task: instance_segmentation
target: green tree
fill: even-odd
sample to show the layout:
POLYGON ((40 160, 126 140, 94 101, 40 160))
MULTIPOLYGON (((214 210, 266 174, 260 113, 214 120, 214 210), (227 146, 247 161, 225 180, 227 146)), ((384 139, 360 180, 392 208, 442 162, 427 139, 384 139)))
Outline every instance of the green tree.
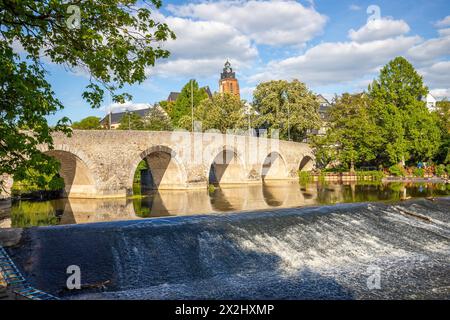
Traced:
POLYGON ((435 162, 446 164, 450 163, 450 101, 445 100, 443 101, 438 101, 436 105, 436 109, 433 113, 441 131, 441 144, 435 158, 435 162))
POLYGON ((318 136, 313 138, 313 145, 318 156, 319 164, 325 166, 333 160, 337 160, 347 169, 354 169, 354 166, 368 165, 373 163, 377 156, 378 151, 384 143, 383 139, 373 117, 370 112, 370 100, 367 94, 351 94, 345 93, 341 96, 335 98, 332 106, 328 112, 327 119, 329 122, 329 127, 325 136, 323 137, 318 136))
POLYGON ((142 117, 137 114, 133 112, 126 112, 122 117, 120 121, 119 125, 117 129, 120 130, 144 130, 144 127, 145 123, 142 117))
POLYGON ((52 174, 57 167, 55 161, 38 151, 37 145, 45 144, 52 148, 51 133, 55 131, 70 132, 67 118, 62 118, 53 128, 48 125, 46 117, 63 108, 62 104, 56 97, 45 77, 48 64, 44 64, 40 58, 44 55, 53 63, 63 65, 69 69, 82 68, 90 73, 90 80, 82 97, 93 107, 99 107, 103 99, 104 90, 110 91, 115 102, 123 102, 131 96, 125 92, 118 92, 127 84, 140 83, 146 79, 146 70, 155 64, 156 60, 168 57, 169 52, 161 47, 162 42, 175 37, 166 24, 155 22, 151 17, 151 9, 161 7, 161 0, 152 0, 144 2, 132 0, 65 1, 1 0, 0 6, 0 172, 14 175, 16 179, 25 178, 25 169, 32 168, 43 174, 52 174), (80 24, 73 23, 73 8, 80 10, 80 24), (13 51, 13 45, 22 49, 20 55, 13 51))
POLYGON ((282 80, 265 82, 258 85, 253 94, 253 106, 259 114, 257 125, 268 129, 276 129, 280 130, 280 138, 287 139, 290 133, 291 140, 299 141, 303 140, 306 136, 309 129, 319 129, 321 121, 318 111, 319 107, 319 103, 313 93, 309 91, 305 84, 297 80, 290 82, 282 80))
POLYGON ((369 94, 372 100, 371 112, 381 130, 385 144, 378 150, 378 163, 393 164, 407 161, 412 162, 428 160, 433 158, 437 151, 440 144, 440 132, 433 117, 428 110, 425 103, 421 99, 427 95, 428 89, 424 86, 422 78, 405 58, 398 56, 381 69, 379 77, 369 87, 369 94))
POLYGON ((196 80, 191 80, 184 86, 181 92, 170 110, 168 110, 168 114, 172 120, 173 127, 182 127, 179 122, 182 117, 191 115, 191 95, 193 102, 194 110, 198 107, 201 101, 208 98, 208 96, 204 88, 200 88, 196 80), (192 84, 192 95, 191 92, 191 82, 192 84))
POLYGON ((45 175, 30 168, 26 173, 26 177, 19 180, 15 179, 11 190, 13 195, 19 195, 29 193, 35 191, 43 191, 41 190, 49 191, 60 190, 64 189, 65 183, 63 178, 58 175, 60 174, 45 175), (39 181, 39 183, 36 182, 39 181))
POLYGON ((74 129, 87 130, 92 130, 101 129, 100 118, 98 117, 93 116, 89 116, 79 121, 80 122, 75 122, 72 124, 72 128, 74 129))
POLYGON ((173 130, 173 127, 169 117, 162 108, 157 105, 152 108, 147 115, 143 118, 144 123, 143 128, 144 130, 157 131, 169 131, 173 130))
POLYGON ((175 102, 174 101, 170 101, 162 100, 164 101, 160 101, 158 104, 166 113, 170 117, 171 113, 172 114, 175 102))
MULTIPOLYGON (((218 94, 214 94, 212 99, 203 99, 200 103, 194 110, 194 121, 201 121, 203 130, 216 129, 223 133, 226 133, 227 129, 242 129, 247 127, 247 117, 245 113, 245 107, 244 102, 240 100, 237 96, 227 93, 222 93, 218 94)), ((191 114, 184 116, 180 119, 179 123, 182 128, 191 129, 191 114)))

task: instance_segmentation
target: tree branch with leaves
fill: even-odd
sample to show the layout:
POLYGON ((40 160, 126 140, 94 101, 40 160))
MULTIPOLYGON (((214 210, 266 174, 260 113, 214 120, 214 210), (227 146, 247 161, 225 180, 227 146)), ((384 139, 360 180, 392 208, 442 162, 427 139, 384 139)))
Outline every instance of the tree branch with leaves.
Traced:
POLYGON ((48 125, 46 117, 62 109, 63 105, 55 95, 46 79, 47 63, 43 63, 44 56, 53 63, 62 65, 68 69, 81 69, 90 74, 89 84, 82 96, 92 107, 97 108, 101 105, 105 92, 109 92, 114 102, 122 103, 132 98, 129 94, 121 91, 126 84, 142 83, 147 77, 149 68, 154 66, 158 59, 168 58, 169 52, 161 46, 165 41, 176 38, 174 34, 165 23, 153 20, 152 11, 161 7, 162 3, 158 0, 145 1, 131 0, 99 0, 95 1, 83 0, 72 1, 52 0, 37 1, 31 0, 0 0, 0 172, 20 177, 25 174, 27 168, 33 168, 38 172, 54 171, 57 166, 52 159, 39 152, 38 145, 44 144, 52 148, 51 132, 60 131, 69 134, 69 119, 63 118, 53 127, 48 125), (70 15, 67 10, 72 4, 80 8, 80 27, 73 28, 68 22, 70 15))

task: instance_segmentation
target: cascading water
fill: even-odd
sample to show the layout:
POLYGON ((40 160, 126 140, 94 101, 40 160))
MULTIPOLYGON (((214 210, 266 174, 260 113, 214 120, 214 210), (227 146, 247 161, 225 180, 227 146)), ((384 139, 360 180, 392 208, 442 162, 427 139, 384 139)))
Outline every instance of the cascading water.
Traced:
POLYGON ((96 298, 117 299, 307 299, 450 298, 450 197, 432 201, 424 199, 391 204, 377 203, 348 204, 311 208, 286 209, 270 212, 151 219, 147 220, 38 228, 24 230, 20 246, 8 250, 34 286, 60 296, 77 299, 96 298), (64 289, 67 277, 66 270, 69 265, 79 265, 83 284, 107 283, 105 291, 90 289, 70 292, 64 289))

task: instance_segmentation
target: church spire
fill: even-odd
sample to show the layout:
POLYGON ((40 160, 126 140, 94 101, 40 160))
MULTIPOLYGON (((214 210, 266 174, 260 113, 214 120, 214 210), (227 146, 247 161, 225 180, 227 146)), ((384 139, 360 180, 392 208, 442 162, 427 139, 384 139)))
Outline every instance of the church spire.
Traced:
POLYGON ((230 93, 235 95, 239 97, 240 99, 240 93, 238 80, 236 78, 235 73, 231 67, 231 63, 227 60, 224 65, 223 71, 220 78, 219 85, 219 92, 222 93, 230 93))
POLYGON ((227 60, 224 65, 223 71, 221 74, 221 79, 235 79, 235 72, 233 72, 233 70, 231 66, 231 63, 227 60))

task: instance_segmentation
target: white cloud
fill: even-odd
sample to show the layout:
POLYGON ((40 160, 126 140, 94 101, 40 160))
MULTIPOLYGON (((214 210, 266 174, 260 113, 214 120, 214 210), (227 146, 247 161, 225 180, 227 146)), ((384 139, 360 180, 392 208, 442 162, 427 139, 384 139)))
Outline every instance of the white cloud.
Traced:
POLYGON ((441 37, 450 36, 450 28, 445 28, 447 29, 442 29, 438 30, 438 32, 441 37))
POLYGON ((379 68, 395 57, 403 54, 416 43, 421 39, 418 37, 409 37, 399 36, 399 37, 382 40, 361 43, 355 42, 332 42, 320 44, 308 50, 302 55, 279 61, 273 61, 269 63, 265 71, 256 75, 251 78, 253 81, 257 81, 280 78, 285 79, 297 78, 305 82, 309 85, 322 85, 343 83, 362 79, 369 74, 378 72, 379 68))
POLYGON ((353 11, 358 11, 362 9, 361 6, 355 5, 357 4, 351 4, 349 7, 350 10, 353 11))
POLYGON ((195 21, 188 19, 173 17, 166 17, 165 21, 175 33, 178 39, 169 41, 164 45, 171 53, 171 57, 177 59, 185 59, 195 57, 201 57, 201 59, 208 59, 220 57, 235 57, 242 61, 247 61, 254 58, 258 55, 257 49, 252 45, 248 37, 241 34, 238 30, 231 26, 221 22, 213 21, 195 21))
MULTIPOLYGON (((158 12, 159 20, 167 23, 177 36, 176 41, 168 41, 162 45, 172 53, 168 60, 160 60, 156 67, 147 70, 151 74, 163 77, 204 77, 216 76, 223 66, 225 60, 229 58, 234 68, 241 72, 254 66, 259 56, 257 44, 289 45, 294 44, 300 45, 322 31, 327 18, 317 13, 313 7, 308 8, 295 1, 235 1, 202 2, 169 7, 169 11, 178 16, 164 16, 158 12), (303 17, 306 12, 311 15, 305 20, 296 17, 303 17)), ((368 23, 356 30, 352 29, 348 32, 349 41, 320 43, 299 55, 291 52, 289 58, 269 61, 266 66, 253 70, 253 75, 245 77, 241 73, 241 78, 247 82, 241 89, 242 95, 250 95, 256 82, 273 79, 290 79, 297 78, 311 86, 350 85, 358 89, 363 88, 378 74, 380 68, 396 56, 404 56, 411 60, 424 78, 426 84, 431 88, 443 88, 450 87, 450 77, 449 62, 441 61, 450 51, 450 28, 438 30, 440 36, 434 39, 423 40, 420 36, 406 36, 411 29, 405 21, 383 18, 368 23)), ((112 106, 119 111, 149 107, 146 104, 128 104, 112 106)))
POLYGON ((449 99, 450 97, 450 88, 445 89, 443 88, 440 88, 436 89, 430 90, 430 92, 436 99, 441 100, 445 98, 449 99))
POLYGON ((270 61, 265 67, 249 78, 250 82, 255 82, 276 79, 290 79, 297 78, 313 87, 334 85, 334 87, 342 85, 350 86, 358 90, 367 86, 385 64, 397 56, 403 56, 410 60, 424 77, 425 84, 432 89, 450 87, 450 62, 445 60, 449 60, 450 44, 450 29, 441 29, 437 38, 424 40, 419 36, 406 36, 410 29, 407 23, 402 20, 394 20, 390 18, 368 23, 356 31, 352 29, 348 34, 351 41, 341 42, 328 42, 319 44, 309 49, 302 54, 283 59, 270 61))
POLYGON ((410 31, 410 27, 405 21, 401 20, 396 20, 388 19, 382 18, 384 19, 380 19, 372 20, 368 21, 366 25, 357 30, 351 29, 348 34, 349 38, 354 41, 359 42, 365 42, 377 40, 382 40, 386 39, 400 35, 404 35, 410 31))
POLYGON ((167 17, 160 15, 158 20, 167 23, 171 29, 177 35, 177 40, 170 40, 163 44, 164 48, 170 51, 171 54, 168 60, 160 60, 155 68, 149 68, 146 72, 164 77, 208 76, 219 73, 223 65, 227 58, 232 62, 234 66, 245 67, 258 57, 258 49, 253 45, 248 37, 244 35, 232 26, 216 21, 197 21, 190 19, 175 17, 171 16, 167 17))
POLYGON ((253 0, 249 1, 238 0, 230 1, 210 2, 194 3, 183 5, 169 5, 168 10, 177 16, 186 17, 208 21, 219 21, 230 25, 237 29, 259 44, 276 45, 301 45, 310 40, 315 36, 321 34, 327 21, 327 17, 319 13, 312 7, 306 7, 295 1, 282 1, 278 0, 258 1, 253 0))
MULTIPOLYGON (((149 70, 149 72, 162 77, 172 78, 175 77, 207 77, 218 74, 222 69, 227 56, 210 59, 197 59, 193 58, 187 59, 178 59, 170 60, 164 63, 160 63, 157 67, 152 70, 149 70)), ((246 68, 240 63, 234 62, 234 59, 229 59, 233 67, 239 69, 246 68), (238 67, 242 65, 242 68, 238 67)))
POLYGON ((109 105, 104 107, 104 111, 107 112, 117 113, 118 112, 132 111, 144 109, 152 107, 153 106, 147 103, 134 103, 130 101, 128 101, 122 104, 117 103, 113 103, 109 105))
POLYGON ((439 88, 446 87, 450 87, 450 61, 441 61, 433 64, 431 66, 419 69, 419 72, 423 75, 425 83, 429 86, 439 88))
POLYGON ((444 34, 441 34, 441 37, 427 40, 420 44, 411 48, 408 52, 408 56, 414 60, 420 62, 432 61, 437 58, 448 55, 450 51, 450 35, 445 35, 445 31, 444 34))
POLYGON ((447 16, 441 20, 437 21, 435 24, 436 27, 441 28, 450 26, 450 15, 447 16))

